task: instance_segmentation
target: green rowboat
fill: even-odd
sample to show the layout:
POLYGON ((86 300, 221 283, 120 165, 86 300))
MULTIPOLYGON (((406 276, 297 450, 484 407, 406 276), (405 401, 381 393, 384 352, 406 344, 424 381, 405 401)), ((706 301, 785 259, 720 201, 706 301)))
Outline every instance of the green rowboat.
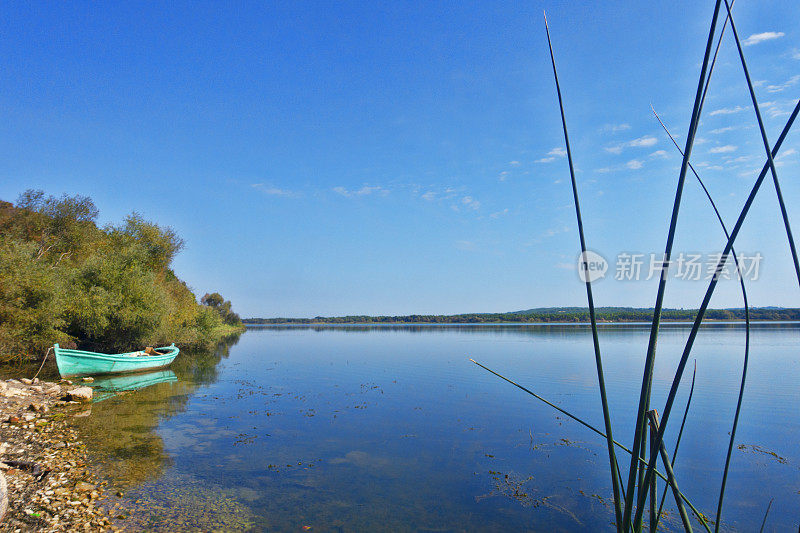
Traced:
POLYGON ((59 372, 63 378, 75 376, 115 373, 138 372, 165 367, 172 363, 179 353, 179 349, 173 344, 167 347, 156 348, 156 354, 148 355, 143 351, 131 352, 119 354, 107 354, 60 348, 58 344, 54 344, 54 351, 59 372))

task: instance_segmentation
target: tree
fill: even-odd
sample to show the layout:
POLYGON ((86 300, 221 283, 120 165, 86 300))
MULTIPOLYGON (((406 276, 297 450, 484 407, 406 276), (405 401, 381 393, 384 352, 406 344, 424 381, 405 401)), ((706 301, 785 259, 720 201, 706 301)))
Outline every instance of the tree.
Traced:
POLYGON ((214 292, 216 293, 206 293, 201 299, 201 303, 217 311, 225 324, 239 326, 242 324, 240 316, 236 313, 232 311, 232 305, 230 301, 225 300, 221 294, 214 292))

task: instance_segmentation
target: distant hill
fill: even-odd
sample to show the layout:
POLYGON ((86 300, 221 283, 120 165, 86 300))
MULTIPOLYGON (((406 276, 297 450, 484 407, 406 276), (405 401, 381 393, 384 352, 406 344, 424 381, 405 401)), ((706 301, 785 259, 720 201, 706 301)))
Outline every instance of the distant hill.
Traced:
MULTIPOLYGON (((334 324, 409 323, 538 323, 561 322, 576 323, 589 321, 588 308, 576 307, 546 307, 503 313, 475 313, 452 315, 358 316, 299 318, 249 318, 242 320, 246 324, 334 324)), ((596 308, 598 322, 649 322, 653 315, 653 308, 613 307, 596 308)), ((800 308, 761 307, 750 309, 750 316, 752 321, 800 321, 800 308)), ((715 321, 731 321, 744 320, 745 313, 743 308, 731 308, 729 309, 710 309, 706 311, 705 319, 715 321)), ((664 309, 661 316, 663 321, 693 321, 697 313, 697 309, 664 309)))

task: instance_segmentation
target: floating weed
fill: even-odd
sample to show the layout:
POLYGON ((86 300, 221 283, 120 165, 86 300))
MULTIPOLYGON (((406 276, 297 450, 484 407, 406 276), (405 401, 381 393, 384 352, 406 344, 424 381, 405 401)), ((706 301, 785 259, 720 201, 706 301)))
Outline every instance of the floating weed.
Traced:
POLYGON ((736 447, 742 451, 749 451, 753 453, 757 453, 762 454, 768 456, 772 458, 776 461, 781 464, 788 464, 787 459, 777 454, 776 452, 768 450, 759 445, 753 445, 741 444, 736 447))

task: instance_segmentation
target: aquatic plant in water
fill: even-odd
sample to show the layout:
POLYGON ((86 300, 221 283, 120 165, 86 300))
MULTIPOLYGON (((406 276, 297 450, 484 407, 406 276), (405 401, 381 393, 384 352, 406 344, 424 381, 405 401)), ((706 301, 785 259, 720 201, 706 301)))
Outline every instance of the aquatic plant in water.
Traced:
MULTIPOLYGON (((647 528, 655 532, 662 517, 667 488, 671 491, 684 529, 691 532, 694 522, 710 533, 712 525, 718 532, 722 519, 724 497, 747 376, 750 340, 750 315, 744 276, 739 276, 745 311, 745 350, 739 392, 713 521, 695 507, 680 490, 673 468, 694 390, 694 375, 680 428, 671 457, 666 450, 664 436, 695 340, 713 294, 730 256, 738 270, 739 262, 734 249, 734 243, 756 196, 769 172, 778 198, 782 219, 798 280, 800 284, 800 265, 774 161, 800 110, 799 100, 774 145, 769 142, 754 89, 732 13, 733 2, 716 0, 712 17, 684 148, 680 147, 653 108, 654 114, 681 154, 682 159, 664 252, 662 274, 659 280, 643 374, 632 445, 629 449, 614 439, 603 370, 591 280, 590 276, 584 275, 604 426, 602 431, 510 379, 495 372, 475 361, 481 367, 516 386, 588 428, 606 439, 613 495, 615 526, 618 532, 641 531, 645 528, 645 511, 649 509, 647 528), (720 47, 728 25, 738 54, 766 155, 766 160, 732 228, 726 227, 709 191, 690 162, 691 155, 703 107, 720 47), (657 411, 651 408, 652 385, 657 342, 667 278, 685 182, 689 169, 693 173, 713 208, 726 238, 724 249, 694 320, 671 385, 660 419, 657 411), (628 470, 623 469, 617 456, 617 448, 630 457, 628 470), (656 477, 665 480, 667 484, 658 504, 656 477), (660 459, 663 472, 655 469, 660 459)), ((587 249, 564 107, 549 29, 545 16, 545 25, 563 130, 581 250, 584 259, 587 249)), ((766 509, 762 529, 767 521, 771 502, 766 509)))

